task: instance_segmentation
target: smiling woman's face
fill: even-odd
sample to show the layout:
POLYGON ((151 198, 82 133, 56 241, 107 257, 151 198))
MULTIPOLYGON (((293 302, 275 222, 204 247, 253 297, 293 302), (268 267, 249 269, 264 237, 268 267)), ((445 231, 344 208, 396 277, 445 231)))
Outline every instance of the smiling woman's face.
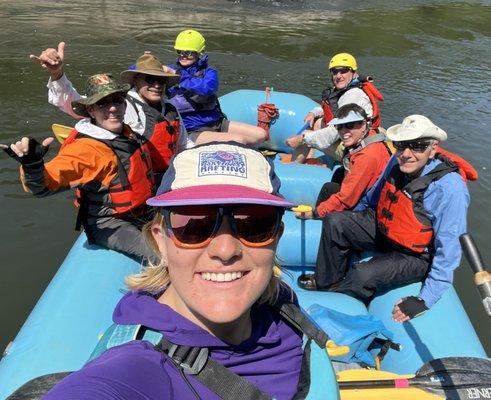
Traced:
POLYGON ((159 224, 153 225, 152 230, 153 237, 158 245, 163 257, 167 261, 170 283, 159 301, 170 306, 176 311, 198 325, 206 329, 213 325, 231 323, 244 317, 248 318, 250 309, 263 293, 268 285, 272 276, 275 250, 279 238, 272 243, 263 247, 249 247, 243 244, 233 235, 229 225, 228 219, 224 219, 219 231, 206 247, 195 249, 184 249, 176 246, 163 226, 159 224))

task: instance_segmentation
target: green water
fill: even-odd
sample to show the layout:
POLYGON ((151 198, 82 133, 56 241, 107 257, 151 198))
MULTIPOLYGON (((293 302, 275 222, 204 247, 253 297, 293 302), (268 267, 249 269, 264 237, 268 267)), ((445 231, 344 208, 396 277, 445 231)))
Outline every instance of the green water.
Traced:
MULTIPOLYGON (((30 61, 28 56, 63 40, 67 42, 66 71, 76 85, 81 88, 84 76, 101 71, 122 71, 147 49, 169 64, 174 60, 173 39, 180 30, 191 27, 199 30, 206 36, 211 62, 220 72, 222 94, 241 88, 263 89, 267 84, 278 90, 302 93, 317 100, 327 79, 326 61, 336 52, 347 51, 356 54, 361 73, 373 75, 386 100, 383 106, 383 125, 387 127, 414 113, 425 114, 450 134, 447 147, 471 161, 480 173, 479 182, 469 184, 472 200, 467 226, 479 245, 485 260, 491 260, 490 172, 488 154, 491 150, 490 117, 491 6, 490 2, 412 1, 401 2, 328 0, 324 1, 128 1, 111 2, 90 0, 85 2, 0 0, 0 142, 7 143, 20 135, 48 136, 53 122, 68 124, 73 122, 47 103, 46 73, 30 61)), ((12 339, 56 271, 76 237, 73 227, 76 213, 71 204, 72 196, 67 193, 44 199, 35 199, 23 193, 18 182, 18 166, 0 153, 0 272, 0 350, 12 339)), ((468 265, 464 261, 456 274, 456 287, 487 351, 491 353, 491 324, 480 303, 468 265)), ((53 146, 49 154, 54 155, 58 146, 53 146)))

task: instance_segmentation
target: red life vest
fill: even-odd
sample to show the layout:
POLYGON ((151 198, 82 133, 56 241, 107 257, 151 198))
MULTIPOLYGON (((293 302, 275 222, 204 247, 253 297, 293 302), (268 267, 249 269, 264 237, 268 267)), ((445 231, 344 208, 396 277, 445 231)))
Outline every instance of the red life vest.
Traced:
POLYGON ((406 177, 400 170, 398 165, 394 166, 388 175, 382 188, 376 210, 377 224, 379 230, 385 237, 401 246, 417 253, 423 253, 433 240, 433 232, 432 223, 423 205, 423 197, 426 190, 431 183, 440 179, 448 173, 458 171, 457 166, 447 158, 442 156, 437 156, 442 162, 426 175, 416 178, 404 185, 406 177))
POLYGON ((458 171, 460 175, 461 175, 465 182, 470 181, 476 181, 478 178, 478 173, 476 170, 468 161, 454 153, 451 152, 445 149, 438 145, 437 149, 437 153, 448 158, 458 167, 458 171))
POLYGON ((176 148, 180 132, 180 119, 176 108, 171 104, 166 102, 162 102, 163 113, 143 102, 142 102, 131 96, 127 96, 128 103, 133 106, 138 116, 139 123, 142 121, 138 112, 137 104, 142 107, 146 120, 143 135, 149 142, 149 146, 153 169, 155 173, 162 173, 166 171, 170 163, 170 159, 174 156, 177 150, 176 148))
POLYGON ((381 126, 381 117, 380 108, 378 102, 384 100, 383 96, 373 83, 373 79, 368 76, 364 78, 359 77, 355 82, 344 89, 340 90, 329 88, 323 91, 321 104, 323 111, 323 120, 326 125, 333 119, 338 107, 338 102, 340 97, 349 90, 356 88, 360 88, 369 98, 373 108, 372 119, 372 128, 377 128, 381 126))
POLYGON ((79 214, 77 218, 77 229, 79 229, 82 221, 89 217, 120 216, 130 213, 137 215, 143 210, 146 200, 154 194, 155 182, 150 153, 150 142, 136 134, 136 140, 130 140, 127 136, 119 135, 112 140, 100 139, 87 135, 79 133, 74 129, 62 146, 69 146, 78 138, 89 138, 105 144, 115 153, 118 161, 118 173, 107 188, 102 188, 100 182, 90 182, 80 185, 76 192, 76 204, 79 208, 79 214))

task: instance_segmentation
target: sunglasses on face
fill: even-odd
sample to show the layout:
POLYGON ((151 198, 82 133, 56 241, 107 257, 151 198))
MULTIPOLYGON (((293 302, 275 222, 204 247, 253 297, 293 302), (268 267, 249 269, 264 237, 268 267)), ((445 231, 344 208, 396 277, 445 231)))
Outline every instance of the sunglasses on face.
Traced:
POLYGON ((345 74, 351 71, 351 69, 347 67, 342 67, 340 68, 332 68, 330 71, 333 76, 337 75, 338 73, 343 74, 345 74))
POLYGON ((393 141, 394 148, 398 151, 403 151, 407 148, 411 150, 412 151, 419 152, 423 152, 431 145, 431 141, 426 140, 422 141, 417 140, 419 141, 393 141))
POLYGON ((101 109, 109 107, 113 105, 119 106, 125 103, 125 97, 123 96, 109 96, 111 97, 106 97, 102 99, 95 103, 97 107, 101 109))
POLYGON ((191 58, 197 55, 197 52, 193 51, 187 51, 177 50, 177 53, 179 57, 190 58, 191 58))
POLYGON ((166 79, 165 77, 149 75, 142 75, 143 78, 148 85, 152 85, 155 83, 162 85, 165 85, 166 81, 166 79))
POLYGON ((274 206, 252 205, 243 205, 226 207, 200 206, 180 206, 163 209, 164 223, 167 231, 176 246, 181 248, 194 249, 206 247, 216 235, 220 228, 224 217, 227 217, 233 235, 243 244, 250 247, 264 247, 275 241, 280 226, 283 210, 274 206))
POLYGON ((354 128, 358 128, 362 126, 363 122, 364 121, 357 121, 353 122, 350 122, 343 124, 336 125, 336 129, 339 131, 345 128, 349 130, 353 129, 354 128))

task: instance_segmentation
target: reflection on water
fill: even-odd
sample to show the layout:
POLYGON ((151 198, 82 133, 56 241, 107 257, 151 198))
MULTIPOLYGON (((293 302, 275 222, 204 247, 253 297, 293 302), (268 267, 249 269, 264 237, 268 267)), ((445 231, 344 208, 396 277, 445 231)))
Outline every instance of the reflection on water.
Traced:
MULTIPOLYGON (((449 133, 448 149, 458 152, 473 162, 480 172, 480 180, 470 185, 472 203, 469 219, 469 230, 480 245, 485 260, 491 260, 491 249, 486 243, 491 232, 491 200, 488 195, 491 185, 488 150, 491 146, 489 106, 491 7, 487 1, 451 2, 411 1, 407 2, 326 0, 308 1, 233 1, 219 0, 195 1, 123 1, 113 2, 89 0, 85 2, 0 0, 1 33, 0 88, 0 142, 7 142, 22 134, 46 136, 52 122, 70 124, 71 120, 46 103, 46 73, 29 61, 28 55, 64 40, 68 42, 66 71, 79 88, 87 75, 102 71, 123 71, 145 50, 150 50, 165 62, 174 61, 173 40, 180 30, 191 27, 203 31, 212 63, 220 72, 222 93, 241 88, 260 89, 269 84, 277 90, 303 93, 317 100, 327 79, 326 63, 333 52, 348 51, 357 55, 361 73, 373 75, 386 100, 383 106, 383 125, 390 126, 412 112, 426 114, 449 133)), ((0 349, 11 339, 58 267, 75 237, 73 230, 75 215, 70 194, 63 194, 47 199, 34 199, 22 193, 17 178, 17 167, 5 157, 0 156, 0 179, 1 217, 0 240, 4 261, 2 265, 0 327, 0 349)), ((466 264, 457 271, 457 288, 489 353, 491 348, 489 336, 490 321, 485 317, 471 282, 471 275, 466 264)))

